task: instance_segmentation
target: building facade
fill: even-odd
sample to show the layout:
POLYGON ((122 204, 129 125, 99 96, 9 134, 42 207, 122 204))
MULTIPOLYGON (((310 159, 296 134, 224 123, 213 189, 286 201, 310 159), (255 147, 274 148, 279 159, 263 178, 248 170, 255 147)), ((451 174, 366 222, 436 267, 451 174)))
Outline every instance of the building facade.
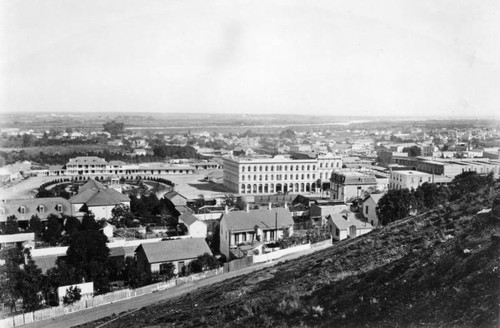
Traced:
POLYGON ((227 190, 239 194, 265 194, 286 193, 315 192, 320 190, 322 182, 329 182, 329 178, 332 172, 336 170, 340 170, 342 166, 342 158, 331 154, 320 155, 316 158, 296 159, 279 155, 272 158, 259 158, 255 157, 247 158, 241 158, 225 157, 223 168, 223 183, 227 190))
POLYGON ((346 202, 353 199, 362 198, 365 192, 371 192, 377 189, 378 182, 374 175, 370 175, 355 171, 342 171, 331 174, 331 200, 346 202))

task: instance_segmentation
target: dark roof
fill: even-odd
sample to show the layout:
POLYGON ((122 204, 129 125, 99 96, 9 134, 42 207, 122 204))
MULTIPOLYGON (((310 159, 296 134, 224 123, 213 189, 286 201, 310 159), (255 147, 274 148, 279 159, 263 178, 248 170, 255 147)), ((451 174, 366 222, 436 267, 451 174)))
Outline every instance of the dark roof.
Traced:
POLYGON ((0 221, 5 221, 8 216, 15 215, 18 220, 29 220, 32 215, 37 215, 41 220, 52 214, 70 214, 71 210, 70 202, 62 197, 49 197, 47 198, 34 198, 24 199, 4 200, 0 202, 0 208, 4 210, 0 212, 0 221), (58 212, 56 209, 57 205, 62 205, 62 211, 58 212), (22 215, 20 211, 21 207, 25 207, 25 213, 22 215), (41 210, 43 205, 43 211, 41 210))
POLYGON ((226 223, 226 227, 234 231, 244 231, 253 230, 256 225, 260 227, 261 229, 272 228, 276 226, 276 218, 278 227, 294 225, 291 213, 288 209, 282 208, 275 208, 270 210, 266 209, 254 210, 248 212, 244 211, 235 211, 224 214, 222 218, 226 223))
POLYGON ((213 255, 204 238, 189 238, 187 239, 182 239, 162 241, 154 243, 147 243, 141 244, 136 250, 136 254, 142 248, 149 263, 167 262, 188 259, 192 259, 204 254, 207 253, 213 255))
POLYGON ((79 193, 80 193, 89 189, 106 189, 106 188, 103 184, 99 182, 94 179, 90 179, 90 180, 78 189, 79 193))
POLYGON ((193 214, 189 213, 182 213, 178 218, 187 226, 189 226, 198 221, 199 221, 193 214))
POLYGON ((46 256, 34 257, 32 258, 38 268, 42 270, 42 273, 46 273, 49 269, 57 267, 56 266, 56 262, 59 257, 64 257, 64 254, 63 256, 57 255, 50 255, 46 256))
POLYGON ((175 197, 178 196, 183 197, 181 198, 187 199, 187 198, 175 191, 171 191, 167 193, 163 196, 170 200, 175 197))
POLYGON ((110 189, 88 189, 81 192, 77 194, 77 195, 70 199, 70 203, 75 204, 85 204, 88 206, 98 206, 113 205, 117 205, 123 202, 129 202, 130 200, 128 197, 113 189, 109 188, 110 189))

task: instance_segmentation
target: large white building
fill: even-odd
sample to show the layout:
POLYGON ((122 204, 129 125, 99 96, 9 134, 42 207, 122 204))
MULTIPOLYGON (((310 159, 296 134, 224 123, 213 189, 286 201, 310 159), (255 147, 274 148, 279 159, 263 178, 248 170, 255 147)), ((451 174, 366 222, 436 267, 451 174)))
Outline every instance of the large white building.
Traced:
POLYGON ((452 178, 449 177, 430 174, 414 170, 404 170, 400 171, 391 171, 389 179, 389 189, 416 189, 424 183, 447 184, 451 182, 452 178))
POLYGON ((229 191, 240 194, 262 194, 310 192, 319 191, 321 187, 321 183, 329 183, 330 176, 334 171, 342 169, 342 157, 331 155, 331 153, 319 155, 315 158, 296 159, 282 155, 278 155, 272 158, 268 157, 225 157, 223 167, 223 184, 229 191))

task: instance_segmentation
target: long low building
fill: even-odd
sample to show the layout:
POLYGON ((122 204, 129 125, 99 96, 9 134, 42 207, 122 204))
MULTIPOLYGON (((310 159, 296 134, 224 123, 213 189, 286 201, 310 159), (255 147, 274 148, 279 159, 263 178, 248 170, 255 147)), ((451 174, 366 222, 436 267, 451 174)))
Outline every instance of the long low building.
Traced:
POLYGON ((29 173, 34 176, 71 176, 95 177, 118 176, 116 177, 156 176, 176 174, 194 174, 197 168, 202 169, 209 166, 199 164, 196 168, 190 165, 163 163, 152 163, 130 164, 120 161, 113 161, 107 162, 101 158, 93 156, 84 156, 70 159, 64 168, 33 170, 29 173))
POLYGON ((324 183, 329 184, 330 177, 333 172, 342 168, 342 158, 328 153, 329 154, 319 155, 315 158, 310 158, 298 159, 281 155, 273 157, 225 157, 223 165, 223 183, 227 190, 239 194, 263 194, 286 193, 309 192, 320 191, 324 183))

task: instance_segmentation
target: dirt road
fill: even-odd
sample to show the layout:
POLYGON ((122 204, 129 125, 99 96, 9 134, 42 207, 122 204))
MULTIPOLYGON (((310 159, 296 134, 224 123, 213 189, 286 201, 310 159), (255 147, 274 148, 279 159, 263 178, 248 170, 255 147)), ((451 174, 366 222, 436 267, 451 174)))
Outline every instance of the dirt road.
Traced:
POLYGON ((63 328, 72 327, 126 311, 137 309, 188 293, 201 287, 226 280, 234 277, 243 275, 269 267, 281 262, 292 259, 318 251, 331 246, 329 245, 325 247, 315 248, 285 256, 276 261, 259 264, 255 265, 239 270, 193 282, 162 291, 126 300, 120 301, 110 304, 81 311, 52 319, 37 322, 23 326, 27 328, 41 328, 46 327, 63 328))

